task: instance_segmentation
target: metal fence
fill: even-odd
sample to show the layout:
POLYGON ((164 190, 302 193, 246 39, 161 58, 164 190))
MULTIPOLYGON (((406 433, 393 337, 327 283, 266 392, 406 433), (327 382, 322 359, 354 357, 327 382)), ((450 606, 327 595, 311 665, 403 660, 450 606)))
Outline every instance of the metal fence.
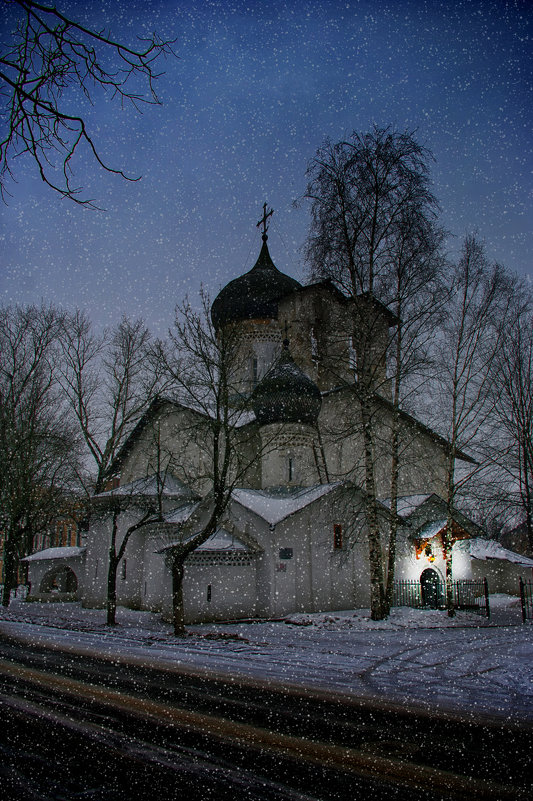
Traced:
MULTIPOLYGON (((442 609, 446 608, 446 586, 442 581, 434 584, 429 595, 419 580, 400 580, 394 582, 393 597, 393 606, 405 606, 424 609, 431 608, 442 609)), ((452 582, 452 593, 454 608, 469 611, 490 618, 490 611, 488 583, 486 578, 478 580, 460 580, 452 582)))
POLYGON ((524 623, 528 620, 533 620, 533 581, 524 581, 521 576, 519 580, 520 598, 521 602, 522 620, 524 623))

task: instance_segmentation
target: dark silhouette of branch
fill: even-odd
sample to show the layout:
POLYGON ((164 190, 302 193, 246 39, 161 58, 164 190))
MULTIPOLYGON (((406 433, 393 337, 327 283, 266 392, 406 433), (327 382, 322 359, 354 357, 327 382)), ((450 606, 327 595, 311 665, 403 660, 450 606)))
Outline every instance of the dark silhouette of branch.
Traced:
POLYGON ((124 105, 131 105, 140 113, 144 104, 161 104, 153 85, 161 73, 154 72, 155 62, 162 55, 173 54, 172 41, 160 39, 155 33, 147 38, 139 38, 140 47, 136 49, 123 44, 104 31, 88 28, 64 15, 54 7, 28 0, 2 0, 20 12, 10 46, 0 57, 0 94, 6 126, 0 142, 0 191, 4 200, 8 192, 6 186, 7 178, 13 178, 12 165, 14 159, 27 153, 33 158, 43 182, 63 196, 81 205, 97 209, 95 201, 82 196, 82 188, 73 183, 72 160, 81 145, 87 145, 100 168, 130 181, 138 181, 140 176, 133 177, 110 165, 103 156, 84 118, 71 110, 73 95, 92 104, 96 92, 100 89, 124 105), (145 85, 144 91, 139 90, 140 83, 145 85))

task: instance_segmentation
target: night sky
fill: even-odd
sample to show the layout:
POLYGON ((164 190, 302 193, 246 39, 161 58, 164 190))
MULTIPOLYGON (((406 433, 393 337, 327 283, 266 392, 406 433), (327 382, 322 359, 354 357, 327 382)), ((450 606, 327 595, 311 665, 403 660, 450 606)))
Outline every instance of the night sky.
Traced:
MULTIPOLYGON (((374 124, 416 131, 416 138, 434 152, 433 187, 442 208, 442 224, 450 231, 449 252, 456 252, 465 233, 475 230, 486 243, 488 255, 522 274, 533 278, 532 118, 533 4, 527 0, 418 1, 414 0, 284 0, 231 2, 196 0, 77 2, 57 0, 58 7, 91 26, 107 28, 127 41, 154 28, 164 38, 175 38, 179 60, 167 59, 157 86, 163 106, 146 108, 143 115, 121 108, 97 93, 93 109, 84 109, 104 156, 114 166, 143 178, 132 184, 100 171, 84 152, 74 162, 75 178, 107 212, 89 211, 63 199, 42 184, 29 160, 21 159, 13 166, 17 183, 9 183, 9 205, 2 207, 0 303, 48 302, 85 309, 98 325, 112 325, 124 314, 144 317, 154 332, 162 335, 172 322, 174 305, 188 292, 195 297, 203 281, 213 297, 223 284, 252 267, 261 245, 257 224, 265 200, 275 209, 269 234, 270 252, 278 268, 303 281, 306 274, 301 252, 309 224, 308 204, 293 205, 305 190, 305 166, 327 136, 336 142, 355 130, 365 133, 374 124)), ((3 37, 10 29, 13 10, 1 3, 3 37)))

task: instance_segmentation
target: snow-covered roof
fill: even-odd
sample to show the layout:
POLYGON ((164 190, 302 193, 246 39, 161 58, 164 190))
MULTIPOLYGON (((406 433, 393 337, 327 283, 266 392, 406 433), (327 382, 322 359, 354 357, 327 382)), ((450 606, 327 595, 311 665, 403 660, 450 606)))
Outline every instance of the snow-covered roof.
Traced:
POLYGON ((191 497, 194 493, 182 482, 170 475, 165 476, 162 488, 161 481, 156 474, 150 476, 141 478, 94 496, 94 498, 105 498, 135 496, 157 496, 160 492, 163 497, 191 497))
POLYGON ((66 546, 60 547, 49 548, 25 557, 22 561, 29 562, 54 559, 80 556, 84 554, 86 550, 86 547, 70 546, 66 546))
POLYGON ((533 559, 524 556, 516 553, 505 548, 495 541, 482 538, 476 538, 471 541, 470 546, 470 551, 472 558, 480 560, 486 560, 495 559, 507 561, 526 567, 533 567, 533 559))
MULTIPOLYGON (((209 538, 195 549, 194 553, 200 552, 227 551, 246 551, 250 549, 234 535, 222 528, 217 530, 209 538)), ((164 545, 159 552, 163 553, 171 549, 176 545, 181 544, 182 540, 178 537, 173 541, 171 541, 164 545)), ((194 532, 185 537, 185 541, 195 536, 194 532)))
POLYGON ((431 539, 444 529, 447 523, 446 519, 440 519, 442 520, 433 521, 427 524, 417 533, 416 538, 419 539, 431 539))
POLYGON ((331 484, 327 484, 296 490, 263 490, 235 489, 232 494, 233 499, 246 508, 258 515, 271 525, 275 525, 287 517, 297 512, 340 486, 339 482, 331 484))
POLYGON ((246 550, 245 545, 239 540, 224 529, 218 529, 214 534, 197 548, 196 551, 215 551, 238 550, 242 551, 246 550))
MULTIPOLYGON (((431 496, 428 494, 412 494, 414 495, 400 496, 397 501, 397 514, 403 517, 408 517, 431 496)), ((391 505, 391 499, 388 498, 381 501, 390 511, 391 505)))
POLYGON ((199 503, 190 503, 173 510, 169 513, 165 515, 165 522, 178 524, 186 522, 190 517, 193 512, 197 507, 199 503))

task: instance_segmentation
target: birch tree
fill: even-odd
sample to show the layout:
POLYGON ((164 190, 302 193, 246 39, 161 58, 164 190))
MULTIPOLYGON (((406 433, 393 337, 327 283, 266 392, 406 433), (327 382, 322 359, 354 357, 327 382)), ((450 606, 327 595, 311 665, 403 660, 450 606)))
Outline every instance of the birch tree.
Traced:
MULTIPOLYGON (((391 343, 389 335, 383 333, 384 308, 377 300, 393 300, 398 310, 405 312, 405 297, 417 283, 410 276, 415 272, 424 273, 439 250, 442 237, 434 223, 438 205, 430 190, 429 175, 430 153, 416 142, 412 134, 375 127, 371 132, 363 135, 354 133, 350 139, 334 145, 327 141, 309 165, 306 196, 311 202, 312 219, 306 251, 312 279, 331 279, 343 293, 353 299, 352 331, 342 333, 354 338, 356 355, 356 380, 351 389, 359 407, 364 447, 364 483, 369 548, 372 619, 380 619, 388 613, 382 552, 383 545, 378 513, 375 467, 376 450, 375 415, 377 408, 375 394, 384 390, 387 379, 385 368, 386 355, 391 343)), ((400 385, 406 368, 405 343, 410 337, 400 331, 396 337, 397 381, 394 398, 396 419, 401 395, 400 385)), ((391 445, 396 451, 391 484, 397 487, 398 453, 397 423, 391 445)), ((394 550, 395 531, 392 527, 388 536, 394 550)))
POLYGON ((502 344, 511 306, 511 295, 508 276, 501 267, 489 263, 482 243, 474 236, 466 236, 460 257, 453 271, 442 336, 437 339, 436 345, 440 356, 437 373, 440 392, 439 416, 445 420, 445 432, 450 444, 447 459, 447 519, 444 547, 446 559, 446 607, 450 616, 454 615, 452 576, 452 550, 454 542, 453 518, 458 498, 486 464, 483 440, 499 399, 494 395, 494 370, 502 344), (470 452, 479 461, 475 468, 466 472, 458 469, 458 451, 470 452))
POLYGON ((527 287, 516 285, 513 292, 513 300, 508 322, 504 330, 495 365, 494 388, 496 394, 495 417, 501 433, 499 439, 500 451, 494 456, 503 477, 503 490, 499 499, 505 517, 514 521, 519 520, 524 521, 529 545, 533 550, 533 317, 531 292, 527 287))
POLYGON ((435 333, 442 321, 444 305, 446 301, 445 276, 447 264, 442 251, 444 233, 423 210, 414 208, 406 215, 402 215, 392 244, 390 271, 380 290, 389 308, 394 311, 396 318, 389 349, 389 371, 391 386, 392 418, 386 448, 390 453, 390 511, 385 598, 385 611, 388 616, 392 604, 395 574, 396 547, 398 524, 398 504, 400 472, 408 457, 410 437, 401 437, 400 421, 402 408, 416 406, 419 395, 423 391, 432 368, 431 349, 435 333))

